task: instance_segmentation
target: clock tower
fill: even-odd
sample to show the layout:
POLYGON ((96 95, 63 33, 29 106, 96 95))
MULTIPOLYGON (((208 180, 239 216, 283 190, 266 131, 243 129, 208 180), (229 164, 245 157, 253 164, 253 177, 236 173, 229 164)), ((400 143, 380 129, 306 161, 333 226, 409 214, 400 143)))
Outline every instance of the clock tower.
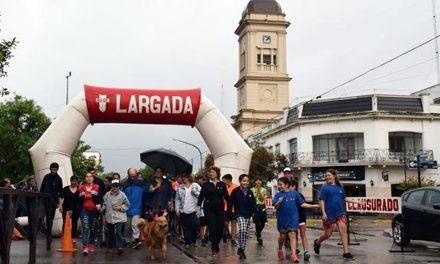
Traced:
POLYGON ((281 6, 274 0, 250 0, 243 12, 242 17, 235 32, 238 36, 239 50, 239 79, 235 85, 237 89, 237 115, 233 116, 233 126, 244 139, 247 139, 250 134, 258 133, 267 124, 282 116, 284 108, 288 107, 289 101, 289 82, 291 79, 287 73, 286 64, 286 30, 290 23, 285 20, 285 15, 282 11, 281 6))

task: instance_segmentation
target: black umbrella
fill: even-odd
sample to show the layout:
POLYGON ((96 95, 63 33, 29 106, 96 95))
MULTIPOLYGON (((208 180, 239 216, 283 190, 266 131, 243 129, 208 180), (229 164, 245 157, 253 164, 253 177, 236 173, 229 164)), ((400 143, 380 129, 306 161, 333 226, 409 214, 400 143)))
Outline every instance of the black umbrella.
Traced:
POLYGON ((161 148, 159 149, 155 149, 144 152, 140 154, 140 160, 153 169, 158 166, 162 167, 165 172, 171 174, 176 175, 176 176, 182 173, 192 173, 192 164, 188 162, 185 158, 181 156, 177 153, 171 150, 161 148))

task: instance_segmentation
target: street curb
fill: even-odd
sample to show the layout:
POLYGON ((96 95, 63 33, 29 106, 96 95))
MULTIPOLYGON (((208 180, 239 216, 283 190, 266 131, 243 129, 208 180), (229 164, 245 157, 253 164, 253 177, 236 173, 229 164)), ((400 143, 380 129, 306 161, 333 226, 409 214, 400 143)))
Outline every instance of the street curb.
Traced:
POLYGON ((198 257, 193 254, 191 254, 188 250, 187 252, 179 241, 171 240, 170 238, 169 242, 170 240, 171 245, 175 247, 175 248, 183 253, 188 257, 195 261, 197 263, 203 263, 198 257))

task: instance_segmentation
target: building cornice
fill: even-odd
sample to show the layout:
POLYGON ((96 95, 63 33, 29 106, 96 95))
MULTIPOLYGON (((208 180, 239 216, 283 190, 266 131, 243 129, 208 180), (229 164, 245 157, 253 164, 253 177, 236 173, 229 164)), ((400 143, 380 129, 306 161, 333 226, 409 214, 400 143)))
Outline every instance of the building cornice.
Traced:
POLYGON ((244 82, 249 81, 260 81, 279 82, 288 82, 293 78, 287 77, 278 77, 260 76, 244 76, 240 78, 234 86, 237 88, 239 88, 244 82))

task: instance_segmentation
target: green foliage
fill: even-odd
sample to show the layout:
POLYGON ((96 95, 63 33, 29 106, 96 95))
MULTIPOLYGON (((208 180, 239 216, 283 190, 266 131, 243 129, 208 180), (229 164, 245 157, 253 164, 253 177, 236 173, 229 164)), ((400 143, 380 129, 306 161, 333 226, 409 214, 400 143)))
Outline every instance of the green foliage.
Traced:
MULTIPOLYGON (((406 182, 404 181, 400 182, 397 188, 400 190, 405 191, 413 189, 418 188, 418 178, 415 176, 408 176, 406 182)), ((435 180, 433 180, 429 178, 421 177, 421 187, 434 186, 435 186, 435 180)))
POLYGON ((45 131, 51 122, 39 106, 32 100, 25 99, 24 97, 17 95, 13 99, 0 104, 0 177, 10 177, 13 183, 34 174, 31 159, 28 151, 45 131))
POLYGON ((18 43, 18 42, 15 37, 13 39, 7 40, 3 39, 0 43, 0 78, 3 77, 7 77, 7 72, 5 69, 9 64, 9 60, 13 57, 12 53, 12 49, 14 49, 18 43))
MULTIPOLYGON (((137 171, 141 173, 145 181, 146 180, 147 180, 152 177, 154 172, 153 169, 148 166, 143 167, 145 168, 141 168, 137 171)), ((121 176, 122 178, 122 175, 121 176)))
POLYGON ((214 159, 212 155, 212 154, 209 153, 206 157, 205 159, 204 166, 203 168, 199 170, 195 175, 194 173, 194 177, 207 177, 208 173, 208 169, 212 166, 214 166, 214 159))
POLYGON ((72 167, 74 175, 78 176, 82 179, 86 173, 88 169, 92 167, 95 168, 98 174, 102 173, 104 169, 101 165, 97 165, 94 159, 88 159, 83 156, 83 153, 91 149, 90 145, 86 144, 84 141, 80 140, 76 148, 71 157, 72 167))
POLYGON ((268 151, 262 144, 256 144, 252 146, 253 151, 251 163, 249 173, 251 179, 251 183, 253 183, 253 179, 257 177, 261 178, 263 182, 267 182, 277 177, 277 176, 289 163, 287 157, 283 154, 278 153, 274 154, 268 151))

